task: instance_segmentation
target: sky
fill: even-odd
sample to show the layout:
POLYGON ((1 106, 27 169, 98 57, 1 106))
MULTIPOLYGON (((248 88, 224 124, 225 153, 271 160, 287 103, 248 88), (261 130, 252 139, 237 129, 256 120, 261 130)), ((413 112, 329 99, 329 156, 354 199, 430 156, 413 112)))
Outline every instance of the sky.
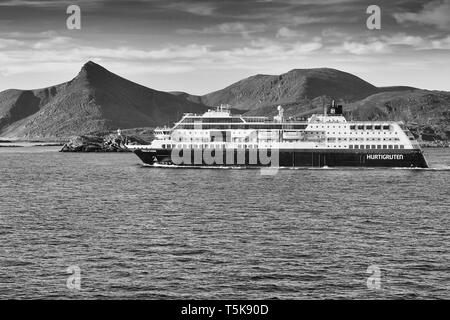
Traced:
POLYGON ((450 0, 251 0, 69 0, 0 0, 0 91, 12 88, 25 89, 36 89, 64 82, 74 78, 84 63, 91 60, 128 79, 154 89, 166 91, 182 91, 194 94, 204 94, 221 89, 241 79, 257 74, 281 74, 293 69, 327 67, 352 73, 377 86, 407 85, 425 89, 450 91, 450 0), (81 10, 81 30, 69 30, 65 22, 69 16, 66 11, 69 5, 78 5, 81 10), (377 4, 381 10, 381 29, 368 30, 366 22, 370 15, 367 11, 368 5, 377 4))

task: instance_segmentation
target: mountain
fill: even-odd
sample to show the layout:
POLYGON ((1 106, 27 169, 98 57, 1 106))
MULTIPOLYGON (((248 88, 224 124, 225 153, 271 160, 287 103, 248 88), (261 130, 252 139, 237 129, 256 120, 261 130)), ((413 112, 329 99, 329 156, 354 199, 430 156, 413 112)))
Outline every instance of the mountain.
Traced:
POLYGON ((285 110, 285 116, 307 116, 313 113, 321 113, 324 106, 334 100, 344 104, 344 111, 347 117, 362 120, 402 120, 414 130, 415 134, 428 141, 439 140, 450 140, 450 92, 423 90, 405 86, 387 87, 377 87, 349 73, 327 68, 313 69, 295 69, 281 75, 257 75, 244 79, 225 88, 202 96, 198 96, 183 92, 163 92, 151 89, 132 82, 112 73, 93 62, 88 62, 82 68, 78 75, 69 82, 38 90, 8 90, 0 93, 0 138, 45 139, 65 139, 73 135, 83 135, 120 129, 161 126, 175 122, 186 112, 202 113, 209 108, 222 104, 231 104, 233 113, 242 113, 246 115, 273 116, 277 114, 277 106, 282 105, 285 110))
POLYGON ((406 123, 416 136, 421 137, 423 141, 450 140, 450 92, 421 90, 415 90, 383 92, 369 96, 359 101, 352 103, 345 107, 345 112, 348 118, 367 120, 383 120, 402 121, 406 123))
POLYGON ((244 79, 229 86, 221 90, 213 92, 201 97, 201 101, 206 105, 212 106, 222 103, 227 103, 238 109, 248 110, 252 110, 270 105, 281 104, 288 104, 307 99, 313 99, 322 96, 330 96, 336 100, 355 101, 361 99, 378 92, 378 88, 367 82, 351 74, 334 69, 324 68, 317 69, 295 69, 280 75, 257 75, 244 79))
POLYGON ((48 88, 33 90, 8 90, 0 93, 0 136, 8 138, 27 138, 32 139, 59 138, 63 139, 73 135, 79 135, 122 128, 148 127, 166 124, 170 124, 179 119, 184 112, 204 112, 207 108, 202 105, 168 93, 151 89, 132 82, 110 72, 99 65, 89 61, 82 68, 78 75, 69 82, 48 88))
POLYGON ((173 92, 168 92, 171 94, 186 100, 192 102, 199 104, 203 104, 201 96, 193 95, 190 94, 185 92, 175 91, 171 91, 173 92))

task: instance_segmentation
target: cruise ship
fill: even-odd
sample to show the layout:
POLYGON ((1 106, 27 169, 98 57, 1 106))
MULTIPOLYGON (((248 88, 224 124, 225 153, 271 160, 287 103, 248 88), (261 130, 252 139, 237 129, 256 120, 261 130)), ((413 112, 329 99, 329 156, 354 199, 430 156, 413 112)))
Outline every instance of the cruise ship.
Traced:
POLYGON ((171 128, 156 128, 154 132, 155 138, 150 145, 128 146, 146 165, 200 166, 281 167, 390 167, 427 168, 428 164, 418 143, 412 134, 402 122, 382 121, 347 121, 342 112, 342 106, 333 102, 330 106, 325 107, 323 114, 315 114, 306 119, 286 118, 282 107, 278 106, 278 115, 272 118, 259 116, 232 115, 229 106, 220 106, 201 115, 187 113, 171 128))

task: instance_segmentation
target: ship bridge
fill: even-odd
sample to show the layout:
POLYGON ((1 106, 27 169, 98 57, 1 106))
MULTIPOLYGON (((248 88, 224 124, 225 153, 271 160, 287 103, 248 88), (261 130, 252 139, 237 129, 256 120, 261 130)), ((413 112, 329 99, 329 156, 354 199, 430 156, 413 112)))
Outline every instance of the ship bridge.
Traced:
POLYGON ((209 118, 214 117, 225 118, 232 117, 229 105, 219 105, 216 110, 209 110, 202 115, 203 118, 209 118))

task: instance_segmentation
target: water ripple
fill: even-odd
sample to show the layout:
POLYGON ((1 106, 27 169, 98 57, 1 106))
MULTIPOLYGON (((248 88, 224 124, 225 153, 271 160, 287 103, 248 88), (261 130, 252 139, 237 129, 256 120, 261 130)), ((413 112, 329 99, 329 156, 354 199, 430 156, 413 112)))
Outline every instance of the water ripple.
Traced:
POLYGON ((60 299, 208 299, 321 299, 325 298, 376 299, 408 299, 449 298, 449 256, 450 156, 447 150, 427 150, 432 170, 395 170, 389 169, 359 170, 280 170, 276 176, 261 176, 258 170, 239 170, 152 168, 142 166, 133 154, 60 154, 51 149, 22 148, 18 151, 10 150, 0 153, 0 212, 0 298, 35 299, 41 298, 60 299), (68 266, 80 266, 82 291, 70 291, 66 286, 68 266), (367 288, 367 267, 377 265, 381 272, 381 289, 372 291, 367 288))

